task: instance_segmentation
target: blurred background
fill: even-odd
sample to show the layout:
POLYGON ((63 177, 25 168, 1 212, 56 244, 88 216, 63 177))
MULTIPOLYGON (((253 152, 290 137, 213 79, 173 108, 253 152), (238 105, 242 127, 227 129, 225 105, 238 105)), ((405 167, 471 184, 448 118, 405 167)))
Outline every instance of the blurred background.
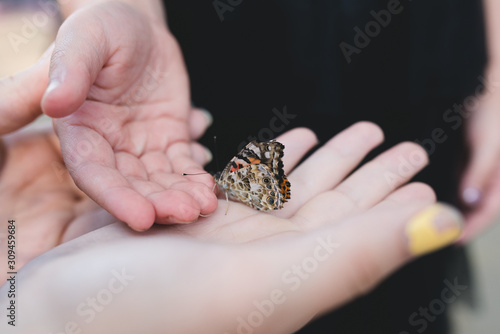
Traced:
MULTIPOLYGON (((19 71, 36 62, 41 55, 52 42, 60 22, 59 15, 50 10, 50 7, 46 6, 42 8, 38 1, 30 0, 0 0, 0 77, 8 76, 19 71)), ((54 2, 45 0, 52 5, 54 2)))
MULTIPOLYGON (((456 302, 448 305, 450 311, 450 318, 455 334, 468 334, 472 333, 493 334, 500 333, 500 218, 498 223, 481 236, 467 246, 472 269, 472 280, 473 286, 469 287, 471 294, 470 298, 461 298, 456 302)), ((61 20, 58 14, 54 12, 54 2, 49 0, 40 1, 36 0, 0 0, 0 77, 7 77, 35 63, 53 40, 61 20)))

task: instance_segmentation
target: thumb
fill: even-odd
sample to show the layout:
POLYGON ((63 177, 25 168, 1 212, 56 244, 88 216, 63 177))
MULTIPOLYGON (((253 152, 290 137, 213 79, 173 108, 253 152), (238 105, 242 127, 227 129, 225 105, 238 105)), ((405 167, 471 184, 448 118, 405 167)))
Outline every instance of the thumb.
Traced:
POLYGON ((473 207, 478 205, 481 201, 490 180, 496 170, 496 166, 500 153, 500 133, 498 130, 498 116, 496 111, 490 111, 493 109, 485 109, 474 113, 469 126, 469 132, 468 137, 471 149, 470 159, 462 177, 461 186, 461 197, 464 204, 473 207))
MULTIPOLYGON (((366 214, 363 220, 355 228, 344 225, 337 234, 339 249, 335 251, 338 257, 334 264, 335 272, 342 272, 347 273, 337 280, 342 288, 337 295, 345 297, 334 301, 335 307, 353 298, 366 293, 372 289, 391 273, 413 259, 451 244, 460 237, 463 227, 463 218, 457 210, 447 205, 439 203, 416 210, 422 203, 412 203, 398 208, 386 202, 372 212, 366 214)), ((323 310, 327 309, 332 306, 332 300, 324 300, 323 310)))
POLYGON ((472 153, 471 158, 465 171, 462 178, 461 191, 461 197, 463 202, 467 205, 473 207, 478 205, 481 201, 489 180, 495 171, 496 162, 498 158, 498 149, 495 149, 495 143, 486 143, 485 145, 477 147, 472 153))
MULTIPOLYGON (((457 210, 442 204, 427 205, 425 201, 415 201, 406 204, 392 200, 383 202, 365 213, 350 219, 344 223, 327 226, 309 235, 299 243, 295 241, 288 251, 294 258, 293 264, 284 267, 276 264, 283 284, 282 291, 294 291, 287 294, 291 315, 295 309, 300 309, 302 314, 308 313, 309 318, 337 307, 371 290, 386 277, 407 262, 414 258, 448 245, 457 239, 462 231, 463 221, 457 210)), ((297 330, 302 323, 295 323, 291 329, 297 330)), ((297 315, 298 322, 303 321, 304 317, 297 315)))
POLYGON ((86 12, 90 10, 82 10, 69 17, 63 24, 59 30, 50 62, 49 82, 41 103, 42 111, 50 117, 64 117, 74 112, 81 106, 88 96, 90 88, 107 60, 108 51, 106 37, 100 20, 86 12))
POLYGON ((31 122, 41 114, 40 103, 43 94, 47 86, 48 79, 47 74, 49 67, 49 56, 54 46, 51 46, 40 59, 38 63, 27 69, 12 76, 0 79, 0 117, 2 120, 0 123, 0 134, 5 134, 16 130, 31 122))

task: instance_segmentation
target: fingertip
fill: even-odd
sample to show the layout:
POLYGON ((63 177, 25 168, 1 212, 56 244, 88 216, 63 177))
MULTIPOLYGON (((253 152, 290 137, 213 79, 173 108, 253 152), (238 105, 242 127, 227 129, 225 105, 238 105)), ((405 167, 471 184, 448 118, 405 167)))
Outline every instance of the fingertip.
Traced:
POLYGON ((304 127, 299 127, 290 130, 282 134, 275 139, 285 145, 285 157, 287 153, 287 145, 291 145, 294 151, 297 147, 297 144, 300 144, 300 147, 304 147, 307 148, 307 151, 319 143, 319 141, 315 133, 311 129, 304 127))
POLYGON ((318 145, 319 141, 314 131, 306 127, 299 127, 291 130, 286 133, 285 134, 289 133, 301 137, 299 138, 303 138, 304 142, 310 143, 314 143, 314 145, 318 145))
POLYGON ((168 190, 152 194, 148 196, 149 200, 153 203, 156 213, 156 222, 160 224, 183 224, 192 222, 198 219, 200 212, 200 205, 195 199, 186 192, 179 190, 170 189, 168 190))
POLYGON ((201 112, 206 121, 207 127, 211 126, 213 123, 213 115, 206 109, 200 109, 201 112))
POLYGON ((383 130, 375 123, 368 121, 361 121, 356 123, 351 127, 356 128, 360 134, 361 135, 368 139, 373 141, 378 144, 382 143, 385 139, 385 136, 383 130))
POLYGON ((408 141, 400 143, 395 146, 403 152, 405 152, 405 162, 407 162, 413 166, 419 168, 423 168, 429 164, 429 156, 424 148, 420 145, 414 142, 408 141))
POLYGON ((58 118, 66 116, 77 110, 87 98, 91 87, 108 60, 113 51, 109 47, 107 34, 98 17, 94 15, 91 19, 83 11, 68 18, 62 25, 59 30, 50 59, 49 83, 42 99, 42 111, 50 117, 58 118))
POLYGON ((155 211, 152 205, 148 202, 144 200, 137 206, 138 210, 131 210, 125 214, 125 212, 122 214, 118 214, 116 217, 126 223, 129 227, 138 232, 142 232, 146 231, 152 227, 155 221, 155 211))
POLYGON ((117 219, 124 222, 136 231, 144 231, 149 229, 153 224, 155 220, 155 210, 152 204, 145 197, 133 190, 127 187, 112 187, 107 191, 103 192, 96 201, 99 204, 117 219))
POLYGON ((191 149, 192 157, 195 161, 201 165, 205 165, 211 161, 212 161, 213 157, 213 156, 210 150, 206 147, 198 143, 195 143, 191 144, 191 149))
POLYGON ((208 110, 200 108, 192 108, 191 113, 189 120, 189 125, 190 137, 193 139, 197 139, 201 137, 205 133, 206 129, 212 125, 213 121, 213 116, 208 110))
MULTIPOLYGON (((91 83, 88 73, 84 70, 76 69, 68 69, 66 74, 51 78, 46 90, 42 98, 41 105, 42 111, 47 115, 54 118, 59 118, 67 116, 74 112, 83 104, 87 97, 90 89, 91 83)), ((58 66, 66 66, 61 64, 58 66)))
POLYGON ((481 201, 483 196, 482 195, 482 191, 476 187, 467 187, 462 191, 461 196, 462 202, 467 206, 471 208, 477 207, 481 201))
POLYGON ((207 215, 211 214, 217 209, 218 205, 218 200, 216 195, 214 192, 210 192, 209 196, 208 197, 203 206, 201 206, 200 214, 207 215))
POLYGON ((143 224, 135 222, 127 223, 127 225, 133 230, 137 232, 144 232, 148 230, 152 227, 153 223, 149 224, 143 224))
POLYGON ((210 178, 211 183, 208 185, 204 183, 198 182, 180 183, 175 185, 172 189, 176 188, 174 189, 187 193, 197 204, 196 208, 200 211, 196 215, 203 214, 208 214, 213 212, 217 208, 218 202, 217 197, 213 190, 213 177, 210 178))
POLYGON ((459 211, 453 207, 442 203, 436 203, 417 213, 406 225, 405 232, 405 236, 407 240, 407 246, 409 254, 415 257, 423 255, 452 244, 458 240, 462 234, 464 227, 464 221, 463 217, 459 211))

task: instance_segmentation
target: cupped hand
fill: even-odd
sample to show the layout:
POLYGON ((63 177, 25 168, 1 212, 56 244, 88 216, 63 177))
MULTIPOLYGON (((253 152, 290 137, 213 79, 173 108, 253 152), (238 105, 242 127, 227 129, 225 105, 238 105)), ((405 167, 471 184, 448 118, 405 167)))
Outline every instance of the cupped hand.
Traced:
MULTIPOLYGON (((420 183, 404 184, 428 163, 425 151, 414 143, 404 143, 394 147, 352 172, 368 152, 383 140, 381 131, 371 123, 359 123, 339 134, 319 149, 303 163, 295 167, 299 160, 316 142, 315 136, 307 129, 294 129, 277 139, 285 145, 284 165, 292 185, 292 197, 283 210, 270 213, 256 211, 236 202, 229 202, 229 213, 225 216, 225 200, 220 200, 219 207, 211 216, 187 225, 158 226, 145 233, 136 233, 119 224, 112 224, 64 244, 27 265, 20 275, 21 302, 30 295, 30 306, 23 309, 23 317, 27 319, 37 318, 36 327, 30 327, 29 323, 19 330, 32 333, 61 330, 71 319, 73 327, 95 333, 118 332, 123 333, 146 332, 192 333, 289 333, 295 331, 315 316, 340 305, 368 291, 395 269, 415 257, 453 242, 461 233, 461 219, 455 210, 435 203, 435 196, 431 188, 420 183), (135 317, 123 317, 124 312, 135 317), (100 297, 106 304, 99 304, 100 297)), ((7 305, 3 298, 0 307, 7 305)))
POLYGON ((188 78, 179 46, 162 21, 148 16, 128 5, 117 2, 106 2, 99 4, 93 4, 78 10, 68 17, 59 30, 53 49, 32 69, 13 78, 4 79, 0 94, 7 99, 0 104, 0 111, 8 116, 1 130, 5 133, 34 118, 42 106, 43 112, 54 118, 55 129, 60 139, 64 160, 77 186, 114 216, 137 230, 146 230, 154 223, 178 223, 194 221, 201 214, 210 214, 217 206, 216 196, 212 193, 213 179, 208 175, 189 177, 182 176, 183 172, 194 173, 203 171, 202 165, 192 157, 202 149, 190 140, 200 135, 207 122, 201 115, 189 126, 192 115, 188 78), (46 77, 50 62, 49 82, 46 77))
POLYGON ((494 222, 500 215, 500 95, 497 84, 492 82, 486 87, 484 95, 478 100, 477 107, 471 112, 466 124, 466 132, 470 153, 469 161, 462 177, 461 188, 462 199, 468 209, 466 213, 466 225, 461 242, 467 242, 494 222))
MULTIPOLYGON (((29 127, 5 136, 0 141, 0 203, 1 231, 7 231, 8 220, 15 220, 17 233, 16 270, 20 269, 30 260, 65 242, 116 221, 117 220, 76 187, 64 164, 58 139, 54 132, 42 122, 41 126, 29 127)), ((201 110, 193 110, 191 117, 191 133, 195 134, 203 129, 203 121, 199 120, 204 117, 201 110)), ((208 162, 205 149, 196 144, 192 144, 193 158, 201 165, 208 162)), ((7 233, 0 233, 0 243, 3 247, 0 252, 1 257, 7 260, 7 233)), ((2 269, 8 263, 3 260, 2 269)), ((5 268, 4 272, 10 271, 5 268)))

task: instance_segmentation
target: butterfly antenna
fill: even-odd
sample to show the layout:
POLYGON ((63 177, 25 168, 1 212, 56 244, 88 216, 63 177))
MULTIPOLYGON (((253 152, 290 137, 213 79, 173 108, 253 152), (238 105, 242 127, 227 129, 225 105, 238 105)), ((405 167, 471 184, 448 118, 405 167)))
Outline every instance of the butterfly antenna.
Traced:
POLYGON ((214 136, 214 146, 215 162, 217 171, 220 171, 221 170, 219 164, 218 154, 217 149, 217 145, 216 136, 214 136))
POLYGON ((208 172, 201 172, 199 173, 182 173, 183 176, 189 176, 196 175, 211 174, 208 172))

